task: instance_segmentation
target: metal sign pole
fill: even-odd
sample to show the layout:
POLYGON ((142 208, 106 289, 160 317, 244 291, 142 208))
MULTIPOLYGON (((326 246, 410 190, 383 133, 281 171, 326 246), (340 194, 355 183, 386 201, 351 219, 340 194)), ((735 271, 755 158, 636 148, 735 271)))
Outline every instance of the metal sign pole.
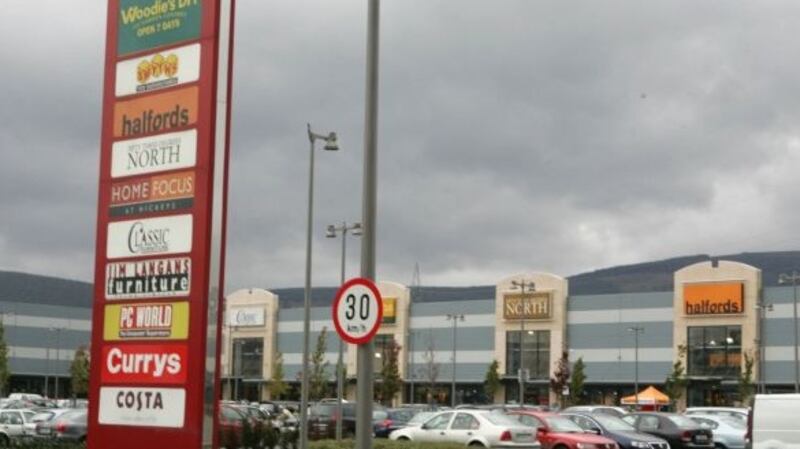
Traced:
MULTIPOLYGON (((375 281, 375 268, 377 164, 377 140, 379 41, 379 0, 369 0, 368 9, 366 76, 363 189, 362 221, 364 228, 361 257, 361 277, 375 281)), ((359 345, 357 353, 357 399, 356 422, 356 449, 372 449, 373 371, 374 343, 370 341, 365 344, 359 345)))

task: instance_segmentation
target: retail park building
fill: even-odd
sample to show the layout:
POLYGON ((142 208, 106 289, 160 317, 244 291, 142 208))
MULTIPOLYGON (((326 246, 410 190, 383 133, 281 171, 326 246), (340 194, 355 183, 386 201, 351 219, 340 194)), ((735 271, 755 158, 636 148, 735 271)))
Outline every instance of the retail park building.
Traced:
MULTIPOLYGON (((767 391, 789 391, 794 382, 794 356, 793 287, 763 281, 758 265, 726 260, 708 260, 673 267, 658 289, 646 284, 652 280, 630 275, 625 289, 586 288, 574 277, 572 293, 569 280, 551 273, 527 273, 508 276, 492 286, 455 288, 415 287, 383 281, 377 283, 385 302, 385 319, 375 339, 376 379, 392 339, 400 346, 399 370, 405 386, 394 402, 450 402, 454 350, 457 402, 510 402, 519 400, 518 372, 521 357, 528 374, 525 391, 525 403, 546 403, 553 400, 548 383, 564 351, 572 362, 581 357, 586 365, 588 401, 612 403, 633 391, 637 337, 631 328, 642 328, 638 336, 639 385, 662 385, 679 356, 683 360, 689 380, 685 401, 693 405, 737 402, 737 379, 747 357, 754 360, 754 382, 767 391), (492 360, 497 360, 503 385, 493 398, 485 398, 483 382, 492 360), (512 282, 534 283, 535 291, 522 293, 512 282), (446 315, 464 315, 457 323, 457 337, 454 342, 453 322, 446 315)), ((55 379, 59 379, 61 397, 68 393, 69 364, 76 347, 89 343, 91 310, 91 285, 26 275, 4 273, 0 283, 0 311, 5 325, 12 372, 11 391, 43 391, 46 378, 51 396, 55 394, 55 379)), ((269 399, 268 387, 278 353, 282 354, 284 379, 289 385, 288 397, 298 397, 302 363, 303 329, 302 289, 267 290, 256 288, 235 291, 227 295, 221 357, 224 397, 236 396, 252 400, 269 399)), ((333 328, 330 304, 336 289, 328 288, 313 290, 311 347, 324 328, 327 332, 325 352, 332 392, 339 340, 333 328)), ((355 347, 345 345, 348 398, 355 393, 355 347)))

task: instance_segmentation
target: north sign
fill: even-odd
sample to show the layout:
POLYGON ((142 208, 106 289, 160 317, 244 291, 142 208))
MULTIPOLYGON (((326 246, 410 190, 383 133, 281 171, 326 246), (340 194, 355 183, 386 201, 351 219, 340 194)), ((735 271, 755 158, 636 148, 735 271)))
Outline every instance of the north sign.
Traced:
POLYGON ((383 300, 378 289, 372 281, 362 278, 355 278, 346 282, 337 292, 333 305, 333 321, 336 329, 341 338, 351 344, 366 344, 374 337, 382 322, 383 314, 383 300))

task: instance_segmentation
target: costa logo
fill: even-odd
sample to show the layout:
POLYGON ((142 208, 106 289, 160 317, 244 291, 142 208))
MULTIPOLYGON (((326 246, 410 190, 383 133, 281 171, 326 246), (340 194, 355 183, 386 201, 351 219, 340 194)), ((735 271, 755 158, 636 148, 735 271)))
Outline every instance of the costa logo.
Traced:
POLYGON ((103 367, 100 379, 105 383, 133 383, 146 384, 150 383, 169 384, 183 384, 186 379, 186 365, 187 349, 185 345, 139 345, 107 346, 103 348, 103 367))
POLYGON ((105 305, 104 336, 105 341, 122 340, 173 339, 186 339, 188 335, 188 329, 189 309, 188 302, 175 302, 171 303, 115 304, 105 305))
POLYGON ((197 130, 190 130, 116 142, 112 145, 111 172, 112 178, 154 173, 170 170, 195 167, 196 161, 196 150, 197 130))
POLYGON ((191 279, 191 260, 188 256, 180 258, 154 259, 141 261, 120 263, 110 263, 106 265, 106 298, 110 300, 164 297, 186 296, 190 295, 191 279))
POLYGON ((107 257, 110 259, 148 255, 183 253, 190 252, 192 247, 192 218, 190 214, 152 218, 148 219, 113 222, 108 225, 107 242, 107 257))
POLYGON ((101 424, 152 427, 181 428, 184 424, 186 391, 182 388, 147 388, 125 387, 101 387, 98 407, 98 422, 101 424))
POLYGON ((118 216, 126 216, 149 213, 180 210, 192 207, 194 194, 195 181, 194 172, 190 171, 158 176, 126 182, 111 184, 111 205, 109 209, 109 215, 113 217, 118 216))
POLYGON ((193 44, 163 52, 152 53, 148 55, 123 61, 117 64, 115 89, 116 96, 121 96, 151 91, 196 81, 199 77, 200 61, 200 44, 193 44))

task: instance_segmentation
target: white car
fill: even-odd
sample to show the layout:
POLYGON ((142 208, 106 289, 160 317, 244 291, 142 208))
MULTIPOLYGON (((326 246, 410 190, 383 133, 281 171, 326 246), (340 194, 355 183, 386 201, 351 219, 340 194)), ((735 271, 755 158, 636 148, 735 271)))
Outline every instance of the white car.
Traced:
POLYGON ((797 419, 800 415, 800 394, 760 394, 755 397, 752 409, 752 415, 748 423, 748 435, 752 449, 788 449, 800 447, 800 426, 797 419))
POLYGON ((388 437, 393 440, 423 442, 453 442, 476 448, 542 449, 536 438, 535 429, 521 425, 520 423, 502 414, 489 411, 465 410, 455 410, 436 413, 429 419, 419 426, 407 427, 395 430, 388 437))
POLYGON ((703 428, 712 430, 713 436, 713 440, 717 449, 744 449, 746 445, 745 443, 746 429, 747 431, 746 421, 731 416, 690 414, 688 417, 699 424, 703 428))
POLYGON ((704 415, 727 416, 739 419, 743 422, 747 421, 749 411, 747 408, 725 407, 688 407, 684 413, 686 415, 704 415))

